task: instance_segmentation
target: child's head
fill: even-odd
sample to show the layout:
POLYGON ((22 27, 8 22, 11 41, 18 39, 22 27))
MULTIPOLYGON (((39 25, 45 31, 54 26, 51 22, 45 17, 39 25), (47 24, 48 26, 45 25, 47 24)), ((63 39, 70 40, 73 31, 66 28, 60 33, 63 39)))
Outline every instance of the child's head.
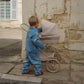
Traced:
POLYGON ((29 18, 29 22, 30 26, 32 26, 36 28, 39 26, 39 21, 37 17, 36 16, 32 16, 29 18))

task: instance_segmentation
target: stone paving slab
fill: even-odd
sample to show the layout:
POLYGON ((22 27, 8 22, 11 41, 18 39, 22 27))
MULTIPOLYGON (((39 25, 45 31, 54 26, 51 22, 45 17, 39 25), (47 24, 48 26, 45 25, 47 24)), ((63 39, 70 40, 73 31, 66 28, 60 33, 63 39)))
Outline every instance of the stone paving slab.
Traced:
POLYGON ((83 84, 83 82, 75 81, 77 82, 71 81, 63 81, 57 80, 47 79, 43 79, 42 82, 42 84, 83 84))
POLYGON ((17 64, 15 67, 9 74, 18 75, 22 75, 22 70, 23 64, 17 64))
POLYGON ((63 84, 63 81, 59 81, 50 79, 43 79, 41 84, 63 84))
POLYGON ((71 77, 73 81, 79 81, 80 82, 84 80, 84 72, 71 72, 71 77))
MULTIPOLYGON (((55 80, 68 80, 69 78, 69 64, 61 64, 60 67, 61 67, 59 72, 55 73, 51 73, 46 70, 46 68, 45 63, 42 63, 42 70, 44 73, 44 75, 40 76, 42 78, 51 79, 51 78, 55 80)), ((19 75, 23 75, 22 72, 22 70, 23 64, 19 64, 15 66, 15 68, 8 74, 19 75)), ((36 77, 35 76, 34 74, 28 75, 30 74, 24 74, 24 76, 36 77)), ((33 70, 33 65, 32 66, 31 64, 30 69, 33 70)))
POLYGON ((76 81, 64 81, 63 84, 82 84, 82 82, 76 81))
POLYGON ((75 84, 75 82, 63 81, 63 84, 75 84))
POLYGON ((7 63, 0 63, 0 73, 5 73, 9 72, 9 70, 15 66, 15 64, 7 63))
POLYGON ((13 84, 15 82, 15 84, 41 84, 42 78, 32 77, 17 76, 13 75, 4 74, 2 75, 0 81, 1 79, 3 83, 6 82, 8 82, 10 84, 10 83, 13 84), (13 83, 12 83, 12 82, 13 82, 13 83))
POLYGON ((84 64, 71 64, 71 71, 80 71, 84 72, 84 64))
POLYGON ((83 84, 82 81, 75 81, 75 84, 83 84))
POLYGON ((84 84, 84 80, 83 83, 84 84))
POLYGON ((75 81, 82 82, 84 79, 84 64, 71 64, 71 77, 73 81, 75 81))
POLYGON ((70 64, 60 64, 60 70, 63 71, 69 71, 70 69, 70 64))

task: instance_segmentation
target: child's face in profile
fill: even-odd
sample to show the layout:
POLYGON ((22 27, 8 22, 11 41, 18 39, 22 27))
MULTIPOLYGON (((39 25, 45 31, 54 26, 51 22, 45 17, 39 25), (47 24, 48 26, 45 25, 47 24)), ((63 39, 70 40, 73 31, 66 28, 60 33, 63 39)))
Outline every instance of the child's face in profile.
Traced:
POLYGON ((38 28, 39 27, 39 23, 36 23, 35 28, 38 28))

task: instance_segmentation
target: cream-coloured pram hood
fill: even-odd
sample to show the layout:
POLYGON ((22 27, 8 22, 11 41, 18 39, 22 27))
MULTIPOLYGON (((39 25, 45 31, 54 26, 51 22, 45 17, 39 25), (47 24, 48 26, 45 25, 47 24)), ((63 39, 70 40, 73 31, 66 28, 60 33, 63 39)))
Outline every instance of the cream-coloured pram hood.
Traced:
POLYGON ((60 34, 60 30, 58 28, 57 24, 53 23, 50 22, 43 19, 41 22, 42 28, 42 33, 40 33, 40 37, 42 42, 45 43, 58 43, 59 41, 60 34))

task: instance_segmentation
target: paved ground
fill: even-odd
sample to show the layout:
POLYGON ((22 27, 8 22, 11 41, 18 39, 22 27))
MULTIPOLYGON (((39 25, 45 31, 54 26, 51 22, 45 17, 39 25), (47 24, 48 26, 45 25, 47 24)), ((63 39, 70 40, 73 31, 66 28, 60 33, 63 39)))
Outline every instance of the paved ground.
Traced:
MULTIPOLYGON (((1 79, 3 76, 3 74, 7 74, 6 75, 5 79, 6 78, 10 77, 8 78, 12 77, 10 76, 17 77, 17 81, 20 77, 25 78, 26 77, 27 78, 31 77, 32 79, 30 80, 33 80, 33 78, 38 78, 36 79, 41 78, 41 83, 44 84, 84 84, 84 65, 82 64, 60 64, 61 66, 60 65, 61 68, 59 72, 55 73, 51 73, 46 70, 45 64, 46 63, 42 62, 42 68, 44 72, 44 75, 36 77, 34 74, 29 74, 31 75, 27 74, 23 75, 22 72, 22 70, 23 64, 18 62, 19 63, 6 63, 2 62, 4 63, 0 63, 0 73, 2 74, 1 79)), ((32 64, 30 69, 33 70, 32 64)), ((20 81, 24 81, 23 79, 20 81)), ((28 79, 25 80, 26 82, 27 80, 28 79)))
MULTIPOLYGON (((79 63, 62 64, 60 64, 60 71, 56 73, 51 73, 46 70, 45 62, 42 62, 42 70, 44 71, 44 75, 36 77, 34 74, 28 75, 30 74, 23 75, 22 72, 21 74, 23 65, 21 61, 20 61, 21 45, 21 40, 14 41, 7 40, 9 41, 5 40, 1 40, 0 42, 3 42, 1 43, 0 43, 2 46, 2 43, 6 43, 7 46, 1 47, 0 50, 0 84, 84 84, 84 65, 83 63, 77 64, 79 63), (7 45, 10 44, 12 45, 7 45), (13 45, 12 43, 13 42, 13 45)), ((33 70, 33 66, 31 64, 30 69, 33 70)))

